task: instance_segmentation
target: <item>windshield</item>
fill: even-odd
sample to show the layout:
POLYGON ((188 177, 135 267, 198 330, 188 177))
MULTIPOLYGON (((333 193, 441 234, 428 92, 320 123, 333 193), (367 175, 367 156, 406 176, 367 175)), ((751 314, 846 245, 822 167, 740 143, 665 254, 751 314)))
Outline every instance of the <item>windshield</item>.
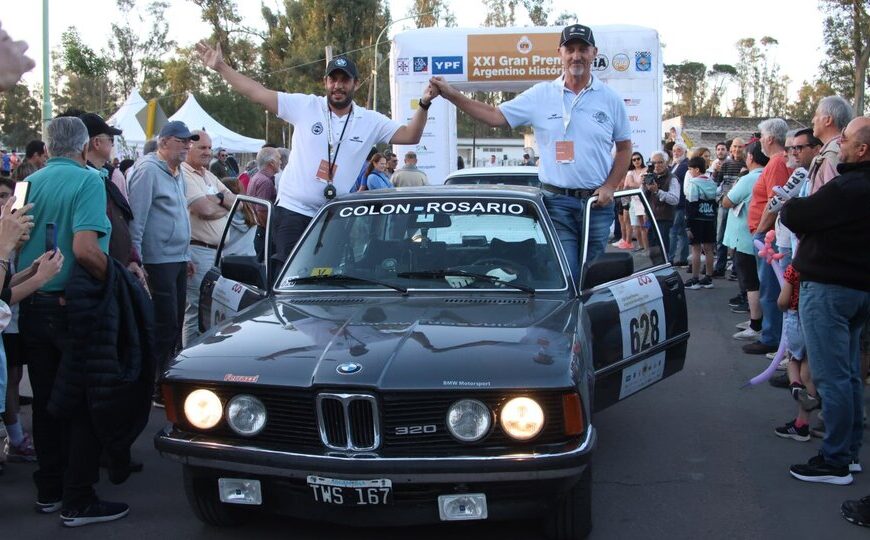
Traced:
POLYGON ((540 185, 537 175, 529 175, 507 174, 498 175, 494 174, 483 174, 478 176, 470 175, 459 175, 447 179, 445 183, 451 185, 487 184, 496 185, 500 184, 507 185, 511 185, 532 186, 536 187, 540 185))
POLYGON ((567 284, 554 247, 554 240, 546 231, 537 208, 532 202, 505 198, 428 197, 401 199, 360 200, 332 206, 318 217, 279 281, 279 290, 368 289, 482 289, 512 291, 564 290, 567 284))

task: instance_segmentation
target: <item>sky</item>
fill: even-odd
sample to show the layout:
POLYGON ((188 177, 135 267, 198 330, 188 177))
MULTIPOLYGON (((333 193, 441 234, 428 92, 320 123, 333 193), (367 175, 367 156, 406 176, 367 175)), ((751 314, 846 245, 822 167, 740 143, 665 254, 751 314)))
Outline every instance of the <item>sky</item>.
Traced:
MULTIPOLYGON (((823 56, 822 20, 817 0, 756 0, 706 1, 665 3, 646 0, 618 0, 611 2, 593 2, 577 0, 551 0, 550 19, 565 10, 579 15, 579 22, 592 26, 608 24, 630 24, 657 28, 664 47, 664 62, 670 64, 686 60, 704 62, 708 67, 715 63, 737 64, 735 41, 745 37, 759 38, 768 35, 780 41, 774 59, 782 66, 782 73, 792 78, 788 93, 794 98, 802 81, 814 79, 823 56)), ((74 24, 86 43, 96 49, 103 48, 109 39, 111 19, 119 17, 114 0, 50 0, 49 19, 50 49, 58 44, 63 31, 74 24)), ((29 54, 37 63, 36 69, 24 77, 28 84, 42 82, 42 9, 40 0, 0 0, 0 23, 14 39, 23 39, 30 44, 29 54)), ((184 47, 209 33, 207 25, 200 20, 197 6, 187 0, 170 0, 171 6, 166 18, 169 22, 170 36, 184 47)), ((447 0, 459 27, 480 27, 487 13, 482 3, 463 0, 447 0)), ((279 0, 236 0, 246 25, 263 28, 260 5, 276 7, 279 0)), ((389 0, 393 21, 406 16, 413 0, 389 0)), ((413 20, 395 22, 388 31, 390 35, 413 26, 413 20)), ((520 26, 530 24, 523 14, 516 23, 520 26)), ((147 0, 139 0, 144 6, 147 0)))

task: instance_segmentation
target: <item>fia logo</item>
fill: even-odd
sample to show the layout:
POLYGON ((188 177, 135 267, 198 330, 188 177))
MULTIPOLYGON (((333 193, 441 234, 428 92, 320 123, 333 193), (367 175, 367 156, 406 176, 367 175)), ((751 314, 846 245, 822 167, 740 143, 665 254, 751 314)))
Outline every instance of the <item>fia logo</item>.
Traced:
POLYGON ((318 122, 314 123, 311 128, 311 132, 315 135, 320 135, 323 131, 323 127, 322 123, 318 121, 318 122))
POLYGON ((414 57, 413 62, 413 69, 414 73, 429 73, 429 68, 428 57, 414 57))
POLYGON ((635 51, 635 66, 637 71, 642 72, 646 72, 651 71, 651 53, 648 51, 635 51))
POLYGON ((405 75, 409 74, 410 70, 410 63, 408 58, 398 58, 396 62, 396 71, 398 75, 405 75))

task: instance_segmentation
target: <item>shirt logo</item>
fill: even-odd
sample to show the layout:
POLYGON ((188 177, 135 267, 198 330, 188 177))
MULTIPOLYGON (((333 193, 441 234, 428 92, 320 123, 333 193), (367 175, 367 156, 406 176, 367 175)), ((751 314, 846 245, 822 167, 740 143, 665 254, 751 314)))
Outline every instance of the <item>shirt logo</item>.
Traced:
POLYGON ((636 51, 635 54, 635 62, 636 70, 640 72, 646 72, 651 71, 651 53, 648 51, 636 51))
POLYGON ((364 141, 357 135, 356 135, 347 140, 350 142, 354 142, 361 143, 364 141))
POLYGON ((547 118, 547 120, 557 119, 561 119, 562 117, 563 116, 557 113, 551 113, 547 118))
POLYGON ((409 74, 410 70, 410 63, 408 58, 398 58, 396 62, 396 71, 397 75, 405 75, 409 74))
POLYGON ((440 57, 432 57, 432 74, 442 74, 446 75, 451 74, 462 74, 463 70, 463 57, 459 56, 444 56, 440 57))
POLYGON ((323 127, 322 123, 318 121, 318 122, 314 123, 311 128, 311 132, 315 135, 320 135, 323 131, 323 127))
POLYGON ((593 116, 594 119, 599 123, 603 123, 607 122, 609 118, 605 112, 601 111, 597 111, 593 116))
POLYGON ((429 61, 428 57, 413 57, 413 69, 414 73, 429 73, 429 61))
POLYGON ((620 53, 613 56, 612 61, 612 65, 613 69, 619 72, 624 72, 628 70, 630 66, 630 61, 628 55, 620 53))

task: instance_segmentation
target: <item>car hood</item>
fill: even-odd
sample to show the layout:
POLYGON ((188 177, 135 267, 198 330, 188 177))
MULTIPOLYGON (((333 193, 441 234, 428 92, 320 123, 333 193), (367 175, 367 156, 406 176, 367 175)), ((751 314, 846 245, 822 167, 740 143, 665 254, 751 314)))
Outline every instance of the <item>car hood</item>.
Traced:
POLYGON ((253 383, 272 386, 311 387, 359 386, 384 389, 537 388, 572 386, 577 367, 571 365, 572 338, 576 322, 572 315, 575 300, 528 298, 426 298, 392 297, 379 299, 355 298, 266 299, 210 332, 179 354, 166 373, 169 379, 253 383))

